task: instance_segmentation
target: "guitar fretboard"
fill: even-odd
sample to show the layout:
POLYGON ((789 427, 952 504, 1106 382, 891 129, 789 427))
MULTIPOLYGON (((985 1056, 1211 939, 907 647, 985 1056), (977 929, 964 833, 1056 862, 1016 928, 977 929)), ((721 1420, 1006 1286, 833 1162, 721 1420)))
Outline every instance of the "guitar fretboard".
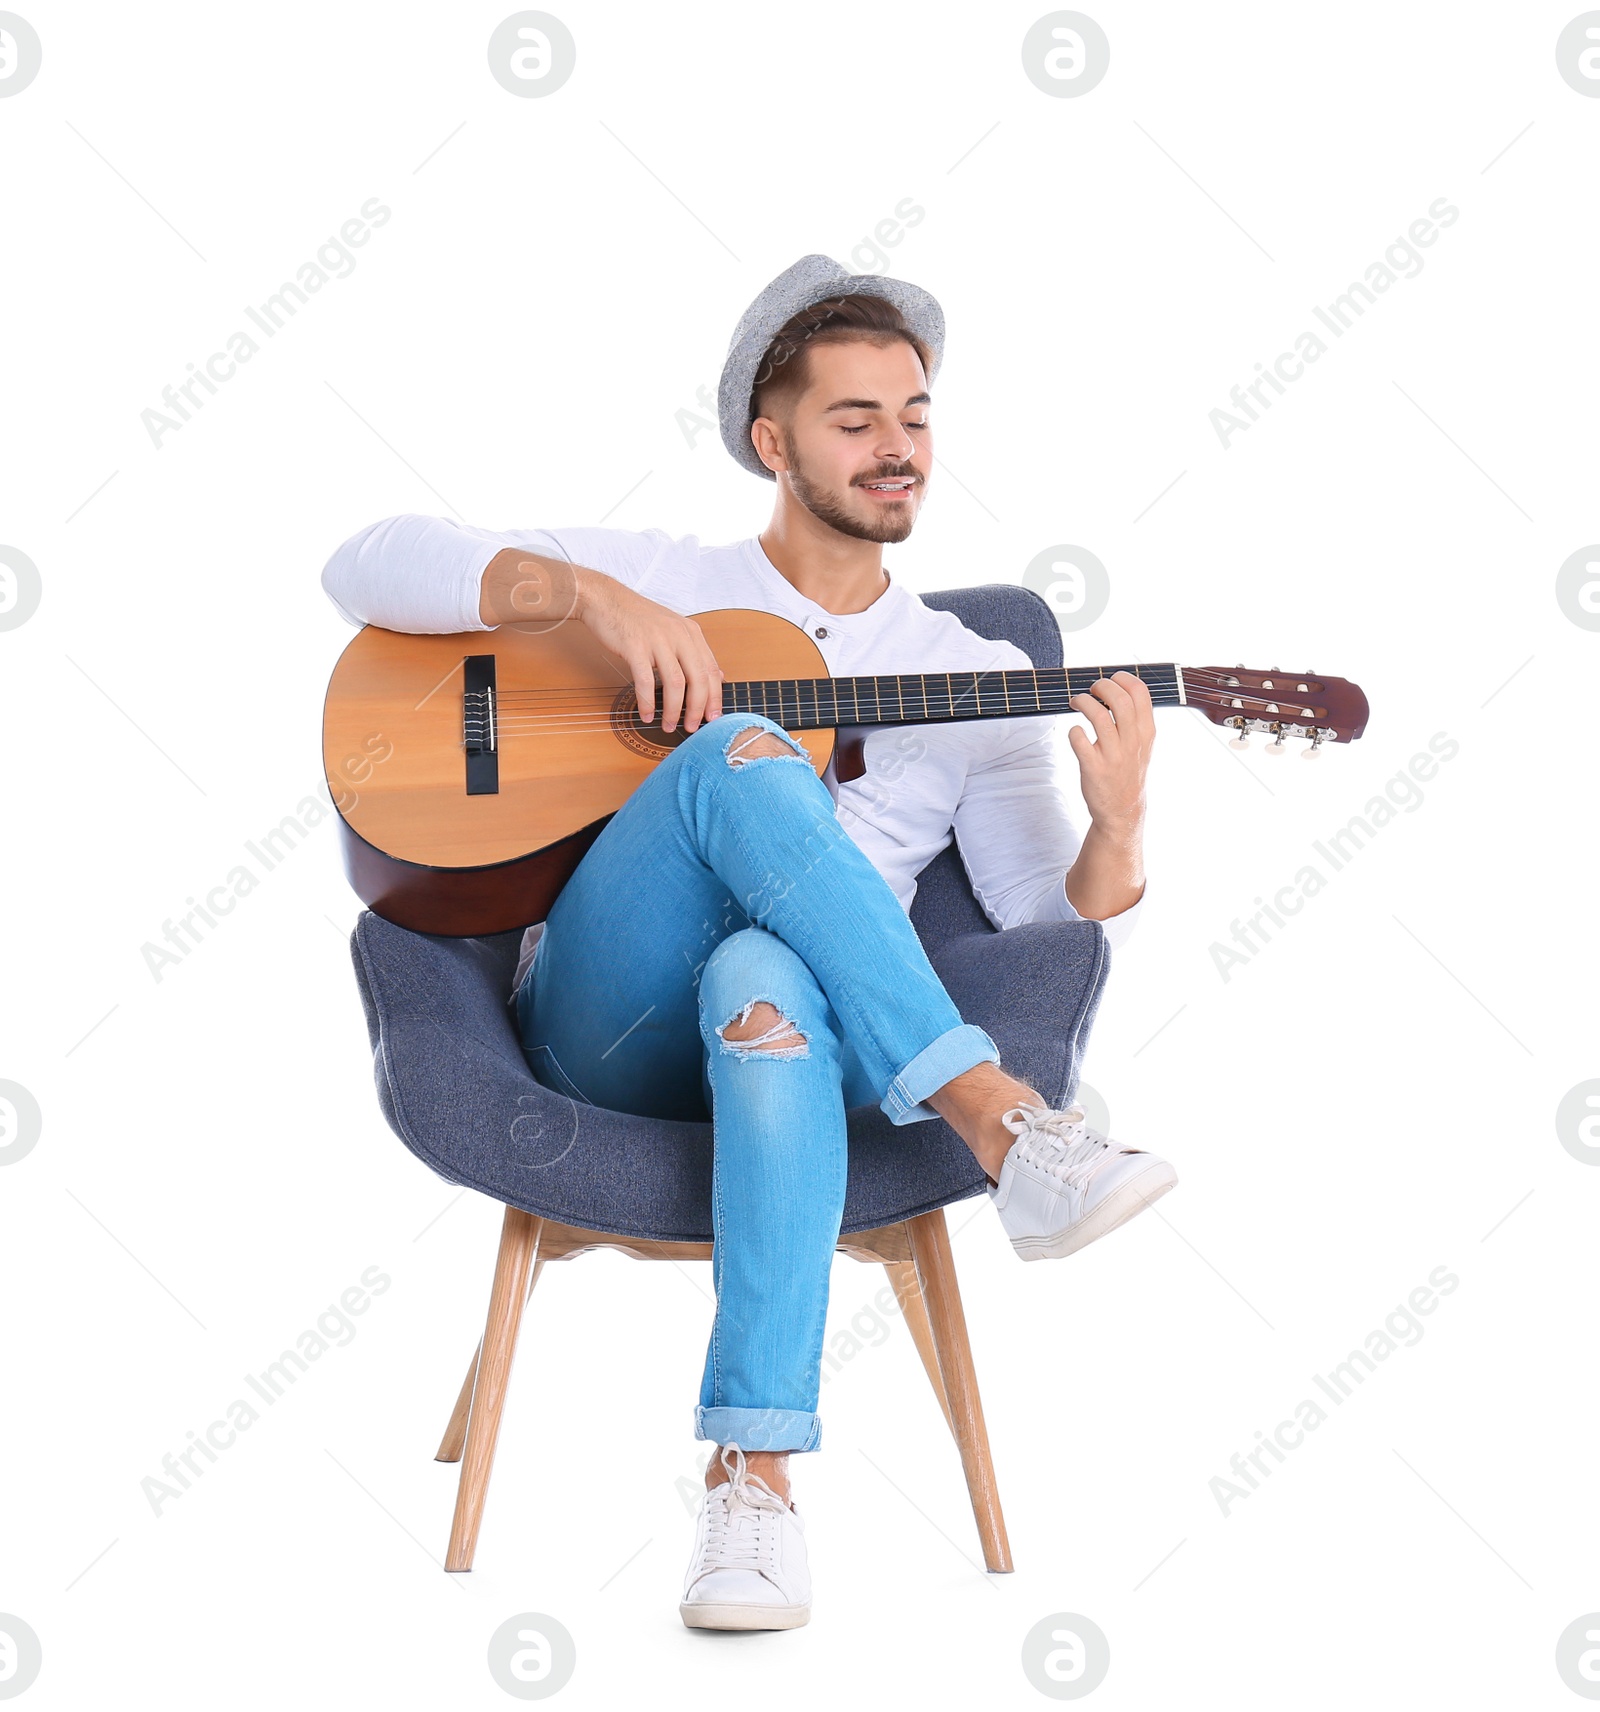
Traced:
POLYGON ((723 685, 723 712, 756 712, 791 730, 861 724, 929 723, 1074 711, 1070 698, 1088 691, 1093 682, 1125 670, 1137 676, 1148 686, 1154 706, 1184 706, 1180 669, 1174 662, 1127 666, 1031 668, 975 672, 934 673, 731 682, 723 685))

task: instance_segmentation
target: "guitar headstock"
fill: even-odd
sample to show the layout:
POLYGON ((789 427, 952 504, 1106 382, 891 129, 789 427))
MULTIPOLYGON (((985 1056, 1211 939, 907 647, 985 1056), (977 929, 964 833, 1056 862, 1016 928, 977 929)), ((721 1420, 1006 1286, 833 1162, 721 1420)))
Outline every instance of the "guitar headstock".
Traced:
POLYGON ((1250 731, 1270 732, 1274 740, 1265 748, 1268 755, 1282 755, 1287 737, 1309 739, 1303 758, 1314 758, 1323 742, 1348 743, 1363 735, 1369 715, 1368 700, 1358 684, 1309 672, 1257 671, 1241 667, 1182 668, 1182 680, 1186 704, 1197 708, 1216 724, 1232 731, 1232 748, 1248 748, 1250 731))

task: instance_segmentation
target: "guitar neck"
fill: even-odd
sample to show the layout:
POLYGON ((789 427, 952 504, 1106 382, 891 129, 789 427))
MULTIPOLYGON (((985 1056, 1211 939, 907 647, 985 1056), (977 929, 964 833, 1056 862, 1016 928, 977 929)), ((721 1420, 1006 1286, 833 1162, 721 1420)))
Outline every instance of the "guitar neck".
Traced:
POLYGON ((1181 667, 1171 662, 1145 665, 1008 669, 982 672, 941 672, 863 677, 834 677, 724 682, 722 711, 759 713, 790 730, 859 725, 917 724, 1072 712, 1071 697, 1088 691, 1097 680, 1128 670, 1148 686, 1155 707, 1187 705, 1181 667))

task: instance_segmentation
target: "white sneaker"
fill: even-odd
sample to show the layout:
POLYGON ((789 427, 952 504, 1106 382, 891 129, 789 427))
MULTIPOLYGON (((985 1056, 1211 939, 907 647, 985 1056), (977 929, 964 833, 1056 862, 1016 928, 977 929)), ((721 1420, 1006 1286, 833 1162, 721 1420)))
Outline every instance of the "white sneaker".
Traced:
POLYGON ((732 1479, 707 1491, 698 1520, 696 1540, 679 1612, 688 1627, 727 1630, 789 1629, 809 1622, 811 1591, 802 1519, 757 1476, 747 1475, 745 1453, 736 1445, 727 1445, 719 1454, 732 1479))
POLYGON ((1026 1102, 1007 1111, 1001 1120, 1017 1138, 1004 1159, 998 1184, 988 1189, 1013 1248, 1026 1261, 1070 1255, 1125 1222, 1177 1184, 1177 1171, 1168 1163, 1150 1152, 1124 1147, 1085 1125, 1083 1108, 1075 1105, 1059 1111, 1026 1102))

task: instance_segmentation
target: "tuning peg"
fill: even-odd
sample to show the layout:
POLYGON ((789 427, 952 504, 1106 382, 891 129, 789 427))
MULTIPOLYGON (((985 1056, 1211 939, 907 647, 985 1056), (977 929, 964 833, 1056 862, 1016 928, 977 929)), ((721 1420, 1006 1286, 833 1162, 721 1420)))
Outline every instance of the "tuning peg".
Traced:
POLYGON ((1310 744, 1302 753, 1302 759, 1310 760, 1317 757, 1323 740, 1320 733, 1313 736, 1310 744))
POLYGON ((1249 735, 1241 730, 1238 735, 1230 740, 1228 746, 1236 750, 1248 750, 1250 746, 1249 735))
POLYGON ((1267 746, 1264 752, 1268 757, 1281 757, 1285 752, 1284 734, 1280 729, 1273 743, 1267 746))

